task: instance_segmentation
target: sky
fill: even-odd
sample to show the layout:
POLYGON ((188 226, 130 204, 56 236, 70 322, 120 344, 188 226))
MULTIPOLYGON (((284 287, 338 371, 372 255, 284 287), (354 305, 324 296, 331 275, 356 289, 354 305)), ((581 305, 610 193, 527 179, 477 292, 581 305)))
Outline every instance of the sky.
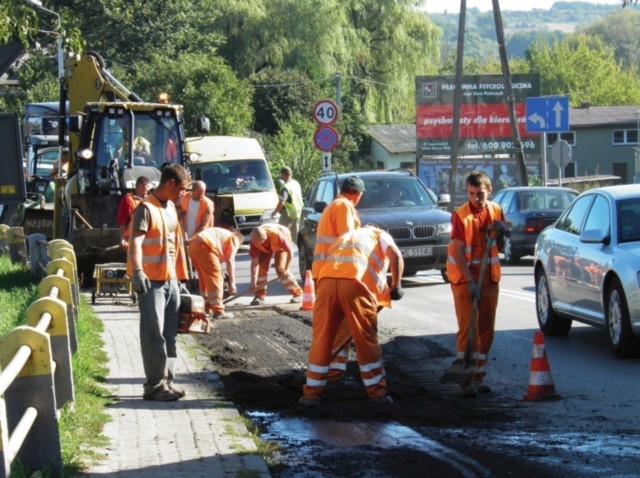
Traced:
MULTIPOLYGON (((549 9, 556 0, 499 0, 500 11, 513 10, 528 11, 534 8, 549 9)), ((442 13, 446 10, 450 13, 458 13, 461 1, 457 0, 425 0, 426 6, 425 11, 432 13, 442 13)), ((492 0, 466 0, 467 11, 471 8, 478 8, 482 11, 492 11, 492 0)), ((565 1, 585 1, 589 3, 599 4, 622 5, 622 0, 562 0, 565 1)))

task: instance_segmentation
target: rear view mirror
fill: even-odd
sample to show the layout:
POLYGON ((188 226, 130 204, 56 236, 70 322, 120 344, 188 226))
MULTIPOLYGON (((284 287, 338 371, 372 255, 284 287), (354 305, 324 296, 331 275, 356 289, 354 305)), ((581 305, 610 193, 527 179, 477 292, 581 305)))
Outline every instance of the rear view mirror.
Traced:
POLYGON ((322 213, 325 208, 326 208, 327 204, 328 203, 324 202, 321 201, 319 202, 314 203, 314 210, 315 212, 322 213))

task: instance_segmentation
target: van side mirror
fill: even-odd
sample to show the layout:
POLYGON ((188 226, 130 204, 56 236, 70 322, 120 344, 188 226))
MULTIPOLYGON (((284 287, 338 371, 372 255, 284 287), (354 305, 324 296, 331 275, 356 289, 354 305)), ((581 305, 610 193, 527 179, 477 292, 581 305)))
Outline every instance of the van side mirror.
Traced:
POLYGON ((321 202, 315 202, 313 206, 315 212, 322 213, 325 208, 327 207, 327 203, 325 202, 319 201, 321 202))
POLYGON ((210 121, 208 117, 204 116, 200 116, 197 120, 196 128, 198 133, 202 135, 204 135, 209 134, 210 130, 210 121))
POLYGON ((439 195, 438 196, 438 205, 441 206, 445 206, 449 205, 451 201, 451 197, 450 194, 441 194, 439 195))

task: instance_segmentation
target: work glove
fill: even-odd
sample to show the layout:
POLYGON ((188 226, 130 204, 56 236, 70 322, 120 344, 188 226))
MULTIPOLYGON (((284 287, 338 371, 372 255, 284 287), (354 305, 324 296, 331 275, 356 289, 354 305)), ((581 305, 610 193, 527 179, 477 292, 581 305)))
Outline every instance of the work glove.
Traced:
POLYGON ((471 280, 467 282, 467 283, 471 300, 472 302, 475 300, 480 301, 482 297, 481 291, 480 290, 477 284, 474 280, 471 280))
POLYGON ((504 222, 502 221, 494 221, 491 226, 491 229, 494 231, 496 240, 504 240, 504 237, 506 233, 506 226, 504 222))
POLYGON ((404 291, 400 285, 396 286, 398 287, 392 289, 391 292, 391 299, 395 301, 396 300, 401 300, 404 295, 404 291))
POLYGON ((134 291, 139 294, 144 294, 151 288, 151 284, 148 278, 142 270, 134 270, 133 275, 133 283, 134 291))

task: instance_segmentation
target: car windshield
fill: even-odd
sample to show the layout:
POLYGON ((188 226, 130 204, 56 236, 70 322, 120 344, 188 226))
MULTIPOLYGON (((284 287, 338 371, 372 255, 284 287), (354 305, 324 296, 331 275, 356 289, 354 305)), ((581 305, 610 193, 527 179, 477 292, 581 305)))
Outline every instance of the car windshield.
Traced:
POLYGON ((436 204, 425 187, 420 182, 417 178, 400 178, 396 179, 387 177, 378 179, 364 179, 365 187, 365 191, 356 209, 379 208, 394 208, 412 206, 435 206, 436 204))
POLYGON ((522 193, 521 210, 532 210, 536 209, 555 210, 564 210, 573 200, 577 194, 569 191, 553 191, 534 190, 530 191, 526 191, 522 193))
POLYGON ((632 198, 618 202, 617 209, 619 229, 619 243, 640 241, 640 198, 632 198))
POLYGON ((191 168, 192 176, 196 179, 202 180, 206 183, 208 192, 229 193, 256 192, 272 191, 274 187, 270 174, 264 160, 219 161, 193 164, 191 168))

